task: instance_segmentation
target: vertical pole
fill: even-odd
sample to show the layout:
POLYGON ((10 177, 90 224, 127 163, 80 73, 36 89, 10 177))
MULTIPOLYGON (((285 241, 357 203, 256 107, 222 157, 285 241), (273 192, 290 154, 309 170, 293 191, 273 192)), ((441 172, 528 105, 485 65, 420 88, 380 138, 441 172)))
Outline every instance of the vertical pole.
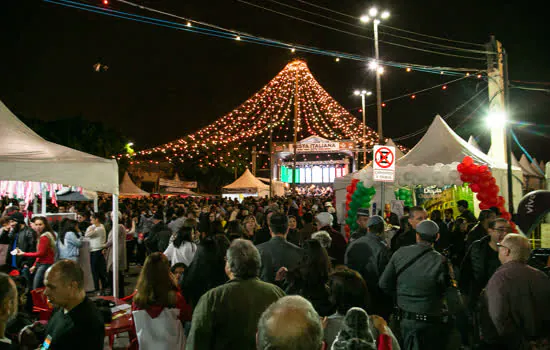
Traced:
POLYGON ((119 247, 119 220, 118 213, 119 209, 118 202, 118 195, 113 193, 112 198, 112 219, 113 223, 112 228, 112 247, 113 245, 112 254, 113 254, 112 259, 113 277, 112 279, 113 283, 112 288, 113 296, 118 299, 118 274, 119 268, 118 253, 119 249, 123 249, 125 247, 119 247))
POLYGON ((256 145, 252 146, 252 173, 255 177, 256 175, 256 160, 257 156, 256 145))
POLYGON ((296 67, 295 83, 294 100, 294 126, 293 149, 293 178, 292 180, 293 192, 296 193, 296 173, 297 151, 297 138, 299 121, 299 107, 298 84, 298 72, 300 68, 296 67))
POLYGON ((365 94, 363 93, 361 94, 362 104, 362 112, 363 130, 362 134, 363 140, 363 167, 365 167, 367 163, 367 152, 366 131, 366 113, 365 98, 365 94))
MULTIPOLYGON (((379 144, 384 145, 383 127, 382 120, 382 103, 381 82, 381 78, 379 70, 380 67, 378 66, 376 70, 376 76, 377 110, 377 119, 379 139, 379 144)), ((378 29, 379 20, 376 19, 373 21, 374 25, 375 51, 375 58, 377 65, 379 65, 379 50, 378 29)), ((383 211, 385 203, 385 183, 381 181, 380 192, 380 210, 383 211)))
POLYGON ((270 193, 269 197, 270 199, 273 195, 273 178, 275 174, 273 172, 274 167, 273 166, 273 124, 272 126, 273 120, 273 116, 271 113, 269 123, 270 123, 269 132, 269 157, 270 169, 269 173, 270 177, 269 182, 270 190, 269 194, 270 193))
POLYGON ((95 196, 93 204, 94 208, 94 213, 98 213, 99 211, 98 205, 99 197, 96 192, 96 198, 95 196))
POLYGON ((44 215, 46 214, 47 210, 46 206, 47 204, 47 194, 46 185, 43 183, 41 183, 41 214, 44 215))
POLYGON ((35 194, 33 201, 33 213, 35 216, 38 212, 38 200, 36 195, 35 194))
POLYGON ((511 137, 512 129, 510 108, 509 99, 509 88, 508 65, 508 56, 505 50, 502 50, 503 68, 504 83, 505 107, 508 116, 508 120, 505 127, 506 139, 506 148, 507 170, 508 203, 508 210, 510 214, 514 214, 513 188, 512 175, 512 142, 511 137))

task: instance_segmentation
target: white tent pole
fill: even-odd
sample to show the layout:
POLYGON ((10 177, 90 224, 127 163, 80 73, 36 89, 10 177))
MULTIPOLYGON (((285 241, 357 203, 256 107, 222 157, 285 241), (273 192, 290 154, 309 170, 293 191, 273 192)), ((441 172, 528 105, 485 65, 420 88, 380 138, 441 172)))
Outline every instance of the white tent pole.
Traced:
POLYGON ((38 200, 36 195, 35 194, 33 201, 33 214, 35 214, 35 216, 38 212, 38 200))
POLYGON ((96 195, 93 202, 94 209, 94 213, 98 213, 99 212, 98 205, 98 201, 99 197, 96 195))
POLYGON ((113 256, 112 258, 113 278, 112 277, 113 282, 112 289, 114 298, 118 298, 118 267, 119 263, 118 258, 118 251, 120 247, 118 245, 119 241, 118 237, 119 231, 119 221, 118 212, 119 208, 118 204, 118 195, 114 194, 112 196, 112 222, 112 244, 113 248, 112 252, 113 256))
POLYGON ((41 196, 42 194, 41 203, 41 214, 44 215, 45 215, 47 211, 46 208, 47 198, 47 194, 46 187, 44 183, 41 183, 41 196))

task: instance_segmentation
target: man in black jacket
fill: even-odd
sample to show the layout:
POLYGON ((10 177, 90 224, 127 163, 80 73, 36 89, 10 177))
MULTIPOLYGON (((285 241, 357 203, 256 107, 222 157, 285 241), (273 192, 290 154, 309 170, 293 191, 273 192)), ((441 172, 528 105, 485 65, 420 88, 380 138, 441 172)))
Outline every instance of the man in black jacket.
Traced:
POLYGON ((501 264, 498 257, 498 244, 508 232, 511 232, 511 228, 507 220, 499 218, 489 223, 488 228, 488 235, 477 241, 473 242, 465 257, 461 267, 460 289, 468 298, 468 305, 470 310, 474 311, 481 291, 484 289, 492 275, 501 264))
POLYGON ((496 215, 493 211, 489 210, 482 210, 479 215, 479 221, 471 231, 467 234, 466 241, 466 245, 465 249, 468 250, 471 244, 475 241, 479 240, 487 235, 488 231, 489 223, 496 219, 496 215))
POLYGON ((104 319, 92 301, 87 298, 84 289, 83 271, 77 263, 69 260, 61 260, 50 267, 45 274, 44 283, 46 288, 44 293, 52 304, 59 307, 53 313, 48 323, 43 349, 64 350, 71 350, 75 349, 84 350, 102 350, 104 343, 104 319))
MULTIPOLYGON (((36 252, 37 240, 36 232, 25 224, 23 214, 16 212, 10 216, 10 224, 12 228, 9 235, 10 242, 10 246, 9 250, 11 251, 17 248, 25 252, 36 252)), ((21 275, 25 277, 28 283, 28 287, 32 288, 32 280, 30 270, 34 263, 35 258, 25 257, 18 255, 13 255, 9 254, 7 263, 17 270, 19 270, 21 275)))
POLYGON ((417 206, 411 208, 409 215, 408 222, 411 228, 407 231, 396 234, 392 237, 391 242, 391 248, 392 252, 396 251, 400 248, 406 246, 412 245, 416 243, 416 226, 421 222, 427 219, 428 215, 425 209, 421 207, 417 206))
POLYGON ((164 222, 163 213, 159 210, 154 214, 153 219, 153 226, 152 226, 148 236, 145 240, 145 244, 148 249, 150 253, 157 252, 164 252, 169 244, 169 240, 172 234, 172 233, 168 227, 164 222))

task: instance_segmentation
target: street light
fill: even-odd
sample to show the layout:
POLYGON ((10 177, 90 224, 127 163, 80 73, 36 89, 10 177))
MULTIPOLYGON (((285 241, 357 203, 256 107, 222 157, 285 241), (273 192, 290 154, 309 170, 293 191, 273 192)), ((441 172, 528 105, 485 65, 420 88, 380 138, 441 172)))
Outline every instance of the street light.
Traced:
MULTIPOLYGON (((390 12, 385 9, 381 11, 374 7, 373 7, 368 10, 368 15, 364 15, 359 19, 364 23, 368 23, 371 18, 373 21, 375 48, 375 60, 369 63, 369 67, 372 66, 375 71, 376 77, 377 111, 377 120, 379 139, 379 144, 384 145, 383 129, 382 122, 382 106, 381 83, 381 75, 383 72, 383 68, 380 64, 379 51, 378 26, 382 20, 388 19, 390 16, 390 12)), ((385 202, 385 189, 384 182, 381 182, 380 201, 380 208, 383 209, 385 202)))
POLYGON ((135 144, 133 142, 129 142, 128 141, 127 146, 131 147, 135 144))
POLYGON ((362 139, 363 137, 363 165, 364 167, 367 163, 367 152, 366 131, 366 112, 365 97, 368 96, 372 95, 372 91, 362 90, 355 90, 354 93, 355 96, 361 96, 362 104, 362 112, 363 134, 362 139))
POLYGON ((373 20, 375 48, 375 59, 369 62, 369 69, 375 71, 376 75, 377 110, 377 119, 379 139, 379 144, 384 144, 382 121, 382 107, 381 84, 381 80, 380 76, 384 71, 383 67, 378 63, 380 62, 379 53, 378 26, 382 20, 388 19, 390 16, 390 12, 386 10, 379 11, 375 6, 369 9, 368 13, 360 17, 360 21, 363 23, 367 23, 373 20))
POLYGON ((503 128, 506 126, 507 122, 507 115, 505 111, 499 110, 494 110, 489 113, 486 119, 486 122, 489 128, 503 128))

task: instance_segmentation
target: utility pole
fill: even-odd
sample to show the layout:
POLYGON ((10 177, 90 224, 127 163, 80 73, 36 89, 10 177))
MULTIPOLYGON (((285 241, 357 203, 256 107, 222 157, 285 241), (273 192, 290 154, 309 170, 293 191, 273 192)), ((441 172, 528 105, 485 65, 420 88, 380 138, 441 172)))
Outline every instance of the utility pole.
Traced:
MULTIPOLYGON (((374 31, 375 51, 375 58, 377 66, 375 70, 376 77, 377 119, 379 139, 379 144, 384 145, 385 143, 383 134, 382 113, 382 102, 381 79, 381 73, 382 73, 380 64, 379 53, 378 27, 380 20, 376 19, 373 22, 374 31)), ((380 182, 380 208, 378 208, 383 215, 385 204, 385 182, 380 182)), ((378 215, 375 212, 374 215, 378 215)))
POLYGON ((269 130, 269 157, 270 169, 269 173, 270 177, 269 182, 270 189, 270 193, 269 198, 272 198, 273 194, 273 176, 274 178, 273 169, 274 169, 273 164, 273 116, 271 113, 269 123, 270 123, 269 130))
POLYGON ((488 79, 489 105, 489 113, 497 115, 499 114, 507 120, 491 125, 491 158, 502 164, 507 163, 507 182, 506 191, 502 191, 508 203, 508 211, 512 214, 514 213, 512 171, 512 156, 511 133, 511 124, 509 112, 509 91, 507 55, 500 42, 496 40, 494 36, 491 36, 490 41, 486 46, 488 51, 487 58, 488 67, 487 71, 488 79))
POLYGON ((292 189, 295 194, 296 192, 296 173, 297 151, 297 139, 299 123, 299 102, 298 89, 299 69, 300 68, 296 67, 295 83, 294 100, 294 127, 293 150, 293 170, 292 189))
POLYGON ((257 163, 256 165, 257 159, 257 154, 256 145, 252 146, 252 153, 251 151, 252 157, 252 173, 255 177, 256 175, 256 171, 257 163))

